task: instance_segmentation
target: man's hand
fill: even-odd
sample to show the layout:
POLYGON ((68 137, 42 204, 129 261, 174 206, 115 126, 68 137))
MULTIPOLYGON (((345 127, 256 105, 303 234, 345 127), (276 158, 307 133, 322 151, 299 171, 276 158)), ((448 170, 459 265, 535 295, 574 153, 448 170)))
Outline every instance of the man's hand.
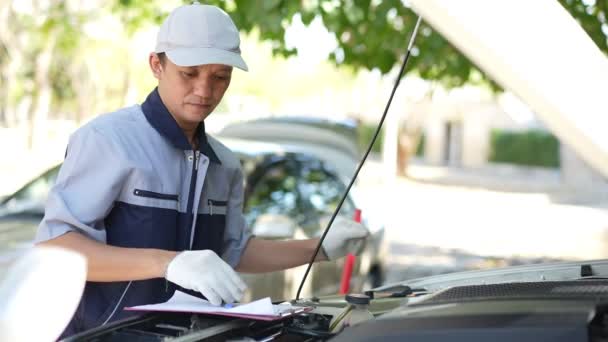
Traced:
POLYGON ((221 305, 223 301, 227 303, 238 301, 242 298, 243 292, 248 288, 233 269, 211 250, 201 250, 197 251, 185 251, 178 254, 169 264, 167 268, 165 278, 170 281, 183 287, 188 289, 197 291, 206 297, 211 304, 216 305, 221 305))
POLYGON ((334 260, 343 257, 348 253, 357 254, 360 252, 366 239, 369 234, 368 230, 361 224, 338 216, 334 221, 322 244, 323 251, 329 260, 334 260))

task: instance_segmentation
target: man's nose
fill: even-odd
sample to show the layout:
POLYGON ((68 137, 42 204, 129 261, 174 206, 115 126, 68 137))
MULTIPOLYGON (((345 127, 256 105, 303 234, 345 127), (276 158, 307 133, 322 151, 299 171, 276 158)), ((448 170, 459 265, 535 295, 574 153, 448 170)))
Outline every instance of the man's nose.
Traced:
POLYGON ((201 77, 195 81, 193 93, 198 96, 204 98, 210 98, 213 91, 213 86, 208 77, 201 77))

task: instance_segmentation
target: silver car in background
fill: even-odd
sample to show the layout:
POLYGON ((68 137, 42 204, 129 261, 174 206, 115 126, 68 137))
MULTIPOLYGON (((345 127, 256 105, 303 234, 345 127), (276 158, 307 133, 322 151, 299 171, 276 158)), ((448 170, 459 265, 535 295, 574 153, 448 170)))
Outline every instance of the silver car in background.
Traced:
MULTIPOLYGON (((361 154, 358 148, 357 126, 351 121, 334 121, 308 117, 285 116, 261 119, 228 125, 218 133, 217 138, 240 154, 246 176, 244 213, 255 235, 267 239, 296 239, 317 237, 321 235, 327 221, 337 206, 357 167, 361 154), (272 156, 261 162, 260 155, 272 156)), ((384 277, 384 265, 388 249, 384 236, 384 227, 380 219, 367 210, 358 195, 356 182, 338 214, 353 219, 356 209, 362 210, 362 223, 370 230, 370 237, 361 255, 356 258, 350 290, 356 291, 381 285, 384 277)), ((303 266, 291 270, 258 276, 245 276, 257 296, 270 296, 274 299, 293 297, 305 270, 303 266), (277 293, 282 288, 283 296, 277 293)), ((345 260, 316 264, 303 290, 304 295, 319 295, 337 293, 345 260)))
MULTIPOLYGON (((314 119, 276 118, 226 126, 216 137, 234 151, 241 161, 245 177, 245 197, 244 212, 248 225, 256 236, 266 239, 310 238, 319 236, 325 227, 324 223, 334 210, 343 194, 356 164, 356 142, 353 137, 355 127, 342 123, 332 123, 314 119), (291 141, 274 139, 280 134, 295 136, 301 139, 291 141), (250 132, 243 137, 239 133, 242 129, 250 132)), ((44 214, 44 204, 59 171, 59 164, 34 179, 0 203, 0 278, 11 261, 25 250, 31 246, 38 225, 44 214)), ((373 226, 368 223, 365 208, 361 208, 353 191, 347 199, 339 215, 352 218, 356 209, 363 209, 363 222, 370 230, 370 238, 361 256, 356 259, 351 286, 352 291, 379 285, 383 282, 383 262, 386 252, 383 242, 384 230, 382 226, 373 226)), ((258 275, 242 275, 250 288, 247 299, 269 296, 276 300, 293 297, 304 271, 301 267, 291 270, 258 275)), ((344 261, 320 263, 315 266, 303 294, 332 294, 337 293, 344 261)))

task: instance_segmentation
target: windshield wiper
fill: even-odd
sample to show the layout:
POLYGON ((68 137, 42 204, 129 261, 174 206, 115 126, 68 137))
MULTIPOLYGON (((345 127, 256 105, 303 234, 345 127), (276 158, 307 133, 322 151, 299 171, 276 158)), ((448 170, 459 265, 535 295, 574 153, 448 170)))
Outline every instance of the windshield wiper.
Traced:
POLYGON ((422 294, 427 292, 427 290, 423 288, 418 288, 412 289, 410 286, 399 284, 392 286, 388 287, 384 287, 374 290, 368 290, 363 293, 371 298, 369 299, 382 298, 401 298, 406 297, 413 294, 422 294))

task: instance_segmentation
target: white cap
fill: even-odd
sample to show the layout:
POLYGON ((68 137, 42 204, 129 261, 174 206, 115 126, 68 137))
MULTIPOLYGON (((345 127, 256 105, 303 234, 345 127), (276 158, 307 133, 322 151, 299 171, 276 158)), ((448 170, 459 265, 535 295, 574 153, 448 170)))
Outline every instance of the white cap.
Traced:
POLYGON ((172 11, 162 24, 158 33, 156 46, 154 52, 159 53, 164 52, 171 62, 179 66, 194 66, 208 64, 221 64, 233 66, 248 71, 246 63, 241 57, 239 31, 227 13, 215 6, 202 5, 196 1, 191 5, 186 5, 179 7, 172 11))

